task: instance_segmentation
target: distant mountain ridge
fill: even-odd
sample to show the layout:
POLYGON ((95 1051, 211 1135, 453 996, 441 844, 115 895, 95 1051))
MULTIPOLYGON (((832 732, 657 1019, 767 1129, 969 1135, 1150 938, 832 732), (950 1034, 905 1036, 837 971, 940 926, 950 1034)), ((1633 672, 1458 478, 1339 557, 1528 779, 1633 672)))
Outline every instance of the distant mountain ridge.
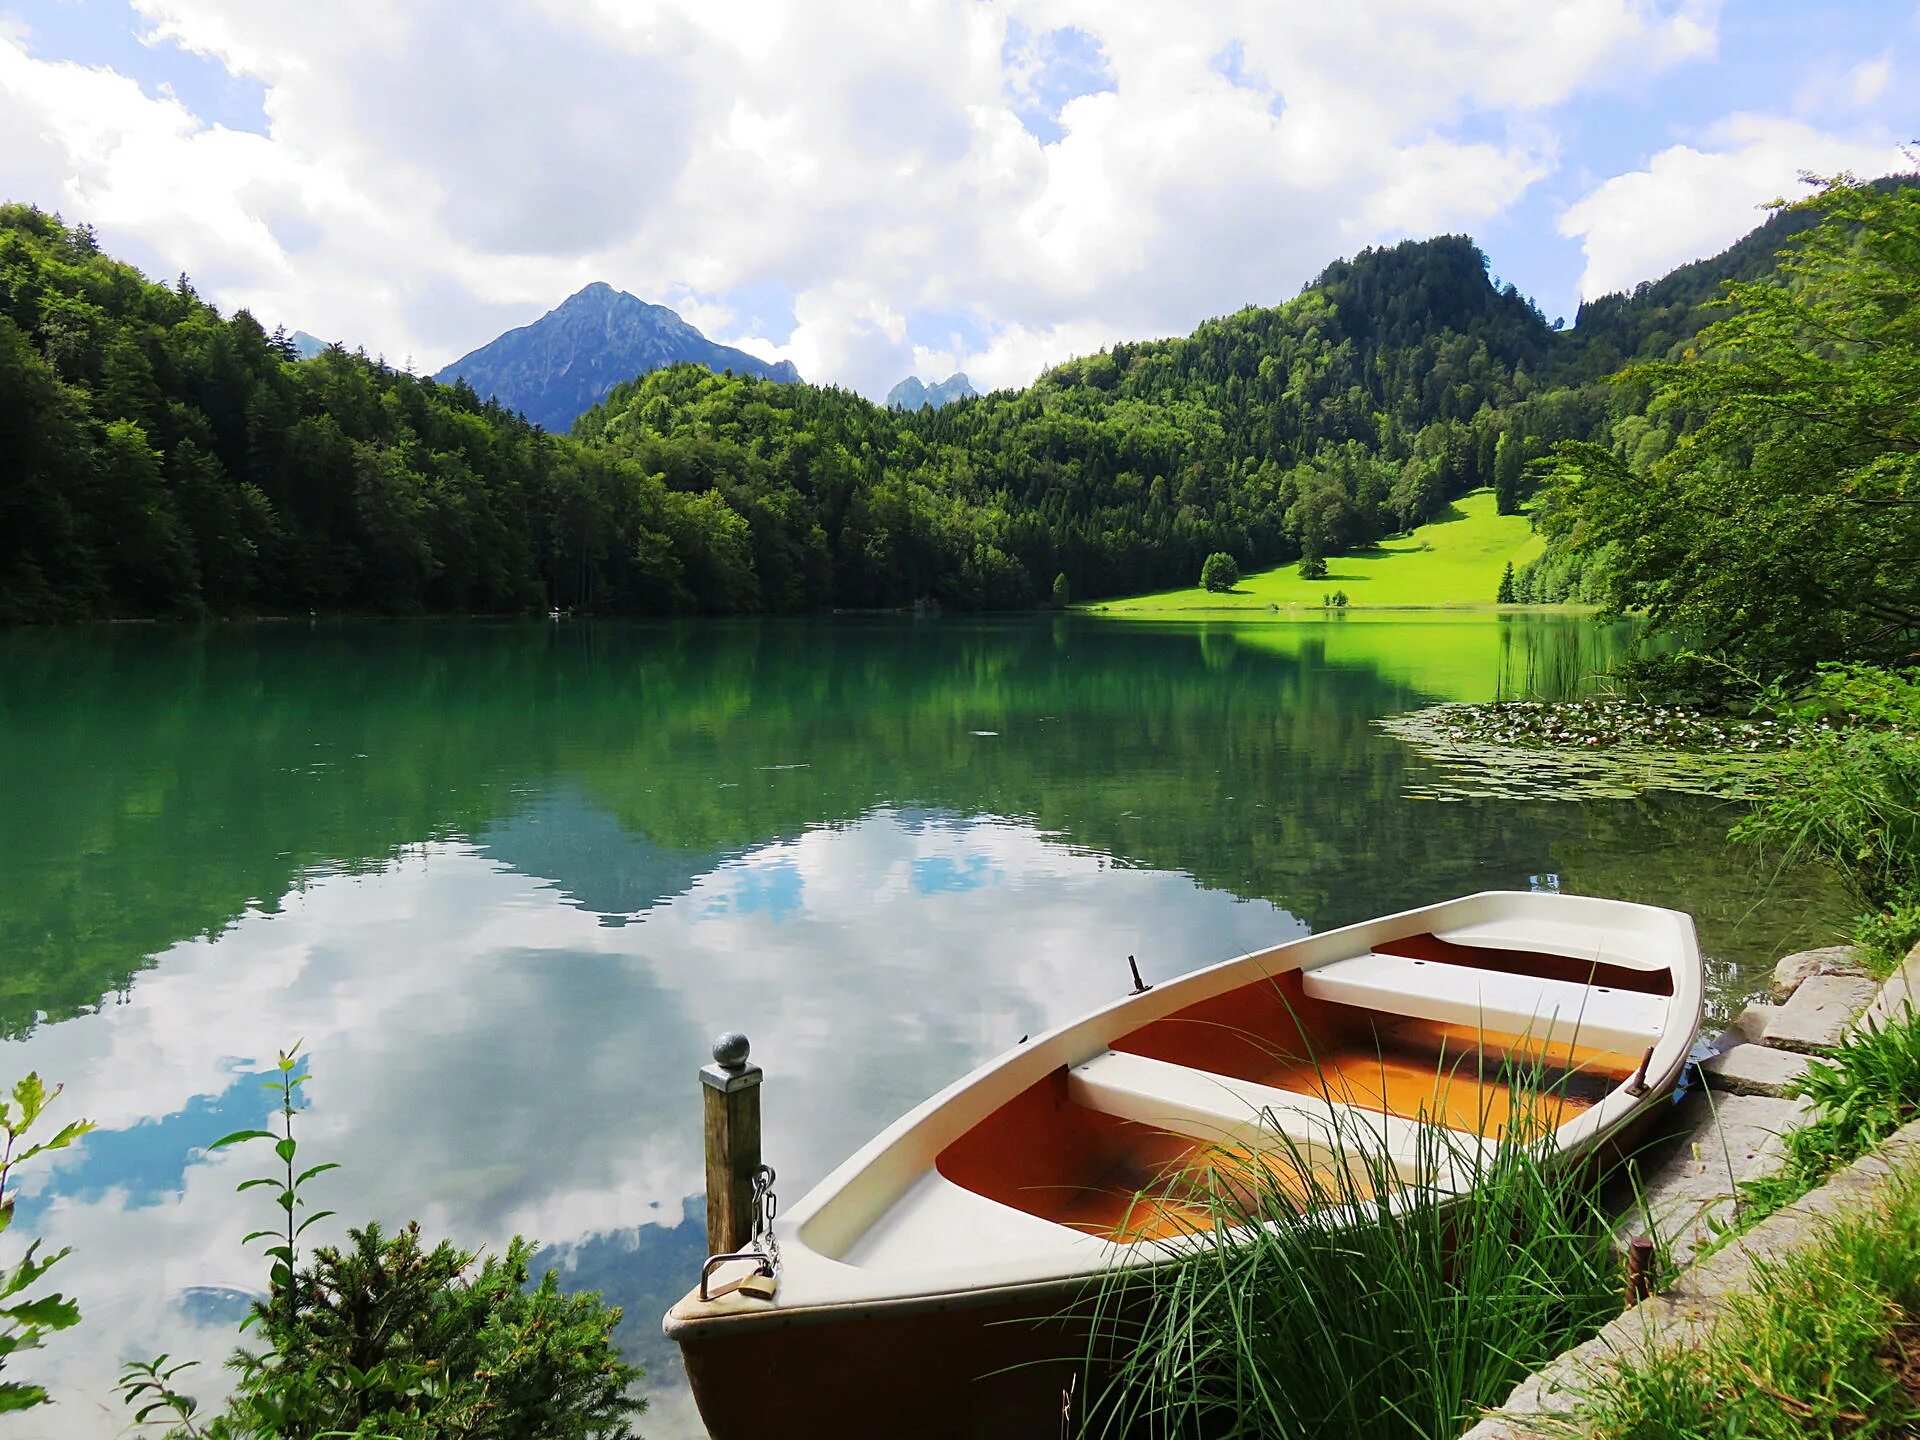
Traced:
POLYGON ((913 411, 928 408, 939 408, 952 401, 964 398, 977 398, 979 394, 963 372, 956 372, 944 381, 928 386, 917 377, 909 376, 898 383, 888 392, 885 403, 888 408, 913 411))
POLYGON ((310 359, 325 351, 330 343, 297 328, 288 337, 300 359, 310 359))
POLYGON ((694 363, 717 373, 725 371, 793 384, 802 379, 790 361, 771 362, 735 348, 715 343, 669 308, 651 304, 600 281, 590 284, 530 325, 511 330, 446 366, 432 378, 447 384, 463 378, 480 396, 492 398, 550 430, 564 431, 619 383, 674 363, 694 363))

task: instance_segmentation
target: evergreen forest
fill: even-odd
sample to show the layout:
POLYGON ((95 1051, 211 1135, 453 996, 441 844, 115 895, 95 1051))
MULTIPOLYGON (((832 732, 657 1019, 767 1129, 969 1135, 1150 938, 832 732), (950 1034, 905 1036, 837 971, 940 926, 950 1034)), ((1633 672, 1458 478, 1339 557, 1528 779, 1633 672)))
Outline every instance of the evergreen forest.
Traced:
MULTIPOLYGON (((1246 571, 1360 549, 1442 514, 1454 496, 1492 485, 1505 512, 1526 504, 1538 463, 1567 441, 1598 446, 1636 473, 1668 452, 1686 417, 1648 414, 1649 385, 1612 381, 1624 364, 1679 358, 1709 318, 1723 283, 1766 275, 1780 245, 1818 217, 1787 209, 1722 256, 1583 307, 1571 331, 1549 324, 1465 236, 1404 243, 1333 264, 1292 301, 1209 320, 1188 337, 1126 344, 1051 368, 1032 385, 917 412, 887 410, 846 391, 671 366, 618 386, 565 435, 548 433, 461 385, 442 385, 335 346, 307 360, 243 309, 225 318, 182 277, 160 285, 102 252, 90 228, 15 204, 0 213, 0 623, 323 612, 516 614, 545 610, 728 614, 936 604, 957 609, 1014 608, 1190 584, 1214 553, 1246 571)), ((1567 546, 1515 578, 1514 599, 1601 598, 1606 556, 1567 546)))

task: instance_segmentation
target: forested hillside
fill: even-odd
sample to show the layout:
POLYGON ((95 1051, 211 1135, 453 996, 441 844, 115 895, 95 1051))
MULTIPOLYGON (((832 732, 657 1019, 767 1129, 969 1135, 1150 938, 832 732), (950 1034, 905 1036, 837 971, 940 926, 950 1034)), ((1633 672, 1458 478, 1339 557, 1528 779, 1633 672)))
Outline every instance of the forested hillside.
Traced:
MULTIPOLYGON (((1668 444, 1660 425, 1636 414, 1642 392, 1602 382, 1624 359, 1661 357, 1690 337, 1719 281, 1763 272, 1789 214, 1715 261, 1587 307, 1573 332, 1557 333, 1513 287, 1494 288, 1479 250, 1463 236, 1399 245, 1336 263, 1294 301, 1210 320, 1187 338, 1125 345, 1054 368, 1029 387, 915 412, 890 411, 835 388, 777 384, 678 365, 617 386, 564 437, 548 433, 459 385, 441 386, 333 347, 308 360, 244 311, 223 318, 182 280, 164 287, 100 253, 91 232, 24 206, 0 210, 0 620, 323 611, 517 613, 553 605, 611 611, 724 613, 936 602, 965 609, 1033 605, 1063 573, 1076 598, 1191 583, 1205 555, 1224 549, 1249 568, 1364 546, 1434 516, 1454 495, 1490 483, 1507 511, 1521 502, 1527 464, 1560 440, 1600 441, 1637 460, 1668 444)), ((1531 594, 1556 599, 1582 582, 1590 556, 1525 577, 1531 594)))

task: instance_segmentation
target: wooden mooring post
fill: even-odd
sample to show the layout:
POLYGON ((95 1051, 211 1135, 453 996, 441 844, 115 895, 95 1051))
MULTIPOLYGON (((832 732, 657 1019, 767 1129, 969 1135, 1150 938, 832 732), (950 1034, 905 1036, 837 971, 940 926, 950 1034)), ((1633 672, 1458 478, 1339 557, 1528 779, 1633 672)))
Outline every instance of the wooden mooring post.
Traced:
POLYGON ((1650 1298, 1654 1292, 1654 1273, 1656 1254, 1655 1242, 1649 1236, 1635 1236, 1629 1241, 1627 1253, 1627 1267, 1629 1304, 1636 1304, 1650 1298))
POLYGON ((708 1252, 714 1256, 743 1250, 754 1236, 754 1179, 761 1163, 760 1066, 749 1062, 749 1038, 738 1031, 721 1035, 712 1046, 713 1062, 700 1068, 703 1093, 708 1252))

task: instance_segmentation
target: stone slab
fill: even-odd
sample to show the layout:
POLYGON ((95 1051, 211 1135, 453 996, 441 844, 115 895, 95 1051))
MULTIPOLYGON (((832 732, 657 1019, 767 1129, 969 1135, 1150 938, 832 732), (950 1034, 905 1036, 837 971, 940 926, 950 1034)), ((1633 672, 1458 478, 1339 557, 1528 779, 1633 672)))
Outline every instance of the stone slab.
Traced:
POLYGON ((1812 1060, 1804 1055, 1750 1043, 1738 1045, 1703 1063, 1702 1067, 1714 1089, 1730 1094, 1780 1097, 1788 1085, 1804 1076, 1812 1060))
POLYGON ((1778 1014, 1781 1007, 1763 1001, 1754 1001, 1747 1004, 1736 1017, 1729 1028, 1731 1034, 1746 1042, 1757 1043, 1761 1041, 1768 1023, 1778 1014))
POLYGON ((1642 1172, 1640 1203, 1627 1213, 1618 1228, 1623 1237, 1650 1231, 1666 1243, 1675 1265, 1687 1265, 1711 1240, 1717 1227, 1732 1221, 1738 1184, 1778 1172, 1785 1160, 1783 1134, 1802 1122, 1809 1103, 1761 1095, 1723 1093, 1689 1102, 1692 1124, 1688 1131, 1642 1172))
POLYGON ((1807 950, 1786 956, 1776 963, 1771 982, 1772 997, 1775 1003, 1785 1003, 1807 979, 1822 975, 1845 975, 1867 978, 1868 972, 1858 960, 1855 946, 1837 945, 1807 950))
POLYGON ((1801 983, 1779 1014, 1770 1019, 1762 1040, 1772 1047, 1811 1053, 1836 1049, 1855 1020, 1873 1003, 1881 988, 1872 978, 1828 974, 1812 976, 1801 983))
POLYGON ((1920 945, 1916 945, 1903 962, 1888 979, 1861 1019, 1861 1023, 1881 1025, 1893 1020, 1905 1020, 1911 1017, 1920 1018, 1920 945))

